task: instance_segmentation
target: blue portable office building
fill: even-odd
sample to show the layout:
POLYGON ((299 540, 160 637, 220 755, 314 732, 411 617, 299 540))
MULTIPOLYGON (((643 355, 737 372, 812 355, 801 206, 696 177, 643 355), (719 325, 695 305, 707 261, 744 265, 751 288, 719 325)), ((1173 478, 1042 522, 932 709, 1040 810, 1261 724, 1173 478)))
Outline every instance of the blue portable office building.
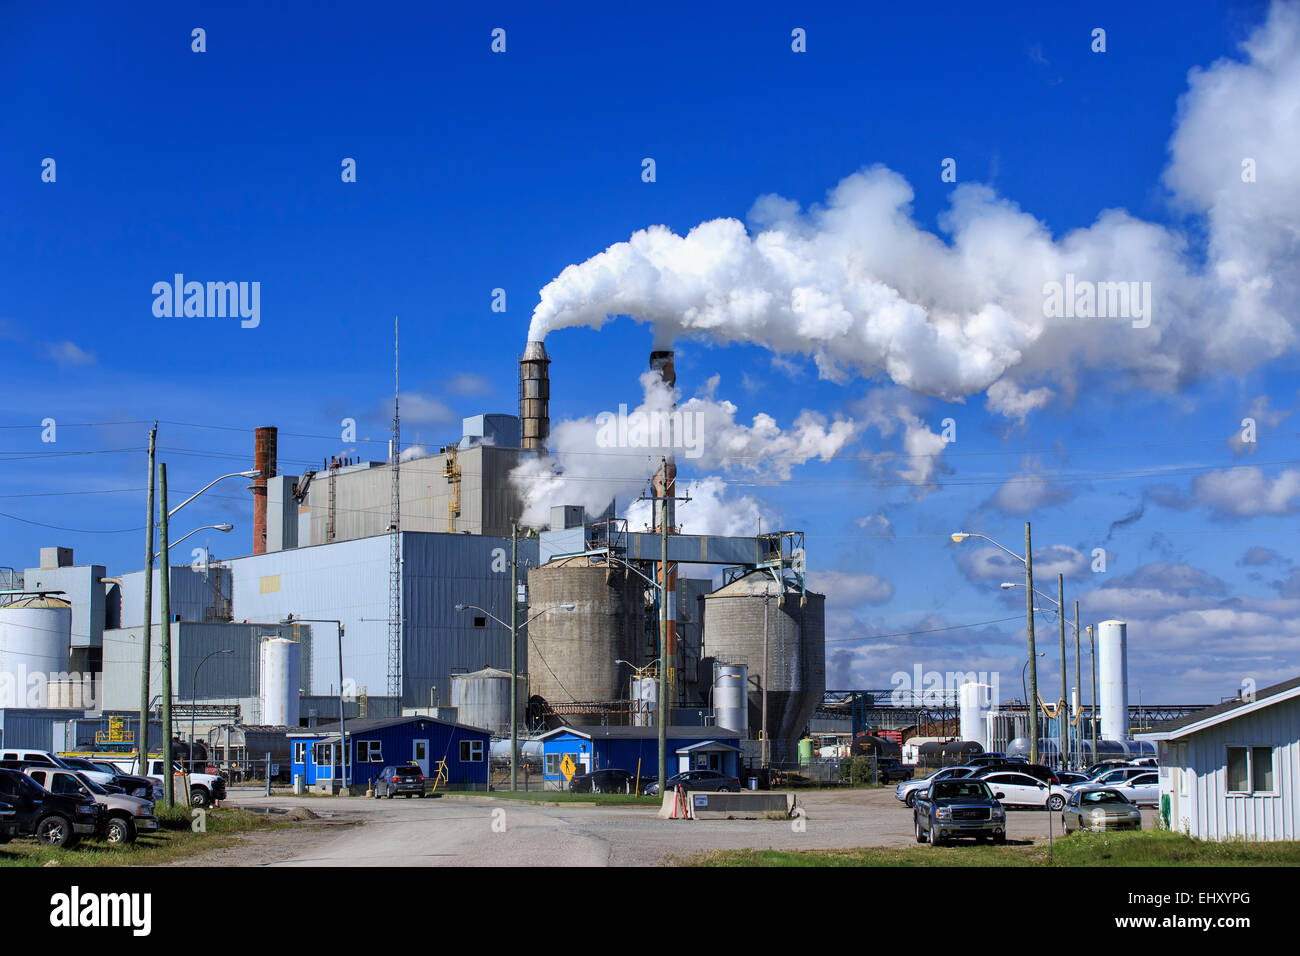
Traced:
MULTIPOLYGON (((540 736, 544 754, 543 775, 548 785, 565 786, 562 765, 564 756, 569 756, 579 774, 602 769, 622 769, 640 775, 642 780, 654 780, 658 774, 658 731, 656 727, 614 726, 560 727, 540 736)), ((667 776, 688 770, 711 769, 739 778, 741 733, 720 727, 670 726, 667 730, 667 776)))
MULTIPOLYGON (((345 722, 345 741, 348 783, 355 787, 368 787, 385 766, 412 763, 419 765, 428 779, 436 778, 441 763, 446 775, 444 786, 454 789, 487 789, 490 736, 489 731, 427 716, 418 716, 349 720, 345 722)), ((291 733, 291 775, 302 775, 307 786, 339 784, 343 776, 343 753, 340 749, 338 727, 336 723, 291 733)))

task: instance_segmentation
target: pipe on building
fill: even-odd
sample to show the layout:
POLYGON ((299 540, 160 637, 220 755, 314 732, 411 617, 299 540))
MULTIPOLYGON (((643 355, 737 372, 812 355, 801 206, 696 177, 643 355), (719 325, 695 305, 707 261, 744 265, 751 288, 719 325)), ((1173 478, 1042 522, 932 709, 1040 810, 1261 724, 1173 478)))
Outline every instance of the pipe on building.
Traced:
POLYGON ((261 472, 250 487, 254 497, 254 527, 253 554, 262 554, 266 552, 267 530, 267 480, 276 475, 277 460, 277 429, 272 426, 263 426, 255 429, 254 468, 261 472))

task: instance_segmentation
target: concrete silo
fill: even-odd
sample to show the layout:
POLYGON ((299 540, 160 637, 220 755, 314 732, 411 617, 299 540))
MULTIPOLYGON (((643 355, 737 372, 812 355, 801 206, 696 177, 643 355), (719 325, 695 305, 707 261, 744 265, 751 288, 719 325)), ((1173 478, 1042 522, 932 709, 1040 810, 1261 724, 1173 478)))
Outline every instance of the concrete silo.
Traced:
POLYGON ((530 695, 540 696, 552 705, 570 702, 615 701, 628 697, 627 670, 618 660, 638 663, 638 648, 644 633, 644 604, 640 582, 634 576, 581 556, 555 559, 528 572, 529 615, 534 617, 523 642, 527 649, 530 695), (575 605, 572 610, 558 609, 567 604, 575 605))
POLYGON ((766 696, 766 725, 771 744, 769 759, 776 764, 794 764, 797 759, 797 743, 825 690, 825 596, 808 591, 804 607, 800 593, 789 581, 780 586, 768 572, 755 571, 704 597, 703 654, 719 661, 746 664, 749 678, 748 719, 751 736, 762 732, 764 704, 766 696))
MULTIPOLYGON (((507 669, 485 668, 478 671, 451 675, 451 704, 457 711, 457 722, 487 730, 497 737, 508 737, 510 733, 510 699, 511 673, 507 669)), ((519 695, 518 714, 523 715, 526 707, 525 684, 522 679, 517 682, 519 695)))

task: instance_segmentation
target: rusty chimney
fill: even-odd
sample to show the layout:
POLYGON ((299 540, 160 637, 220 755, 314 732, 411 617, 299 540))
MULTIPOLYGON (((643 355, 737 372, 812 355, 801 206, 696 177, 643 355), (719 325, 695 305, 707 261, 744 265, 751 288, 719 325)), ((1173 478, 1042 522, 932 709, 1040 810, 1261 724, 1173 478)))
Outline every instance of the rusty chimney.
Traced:
POLYGON ((529 341, 520 363, 520 400, 521 448, 545 452, 547 439, 549 435, 549 359, 542 341, 529 341))
POLYGON ((267 529, 267 480, 276 475, 277 459, 277 429, 272 426, 263 426, 255 429, 254 467, 261 472, 250 487, 254 496, 254 531, 253 554, 262 554, 266 552, 267 529))
MULTIPOLYGON (((665 508, 667 515, 667 526, 671 532, 675 527, 675 482, 677 470, 674 454, 670 451, 666 458, 663 466, 656 472, 652 484, 657 497, 667 497, 665 508)), ((676 382, 674 360, 674 352, 670 350, 656 349, 651 352, 649 366, 652 371, 658 372, 666 385, 671 389, 675 387, 676 382)), ((654 530, 660 530, 661 512, 657 507, 654 512, 654 530)))

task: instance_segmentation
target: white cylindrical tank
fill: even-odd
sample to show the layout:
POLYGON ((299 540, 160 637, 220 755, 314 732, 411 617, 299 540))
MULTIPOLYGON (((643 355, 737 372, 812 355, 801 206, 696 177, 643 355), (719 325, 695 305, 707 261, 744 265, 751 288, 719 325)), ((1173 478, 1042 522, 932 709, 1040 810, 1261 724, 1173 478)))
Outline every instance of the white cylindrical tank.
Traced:
POLYGON ((989 750, 988 727, 986 716, 992 709, 990 685, 974 682, 968 682, 961 685, 958 692, 959 702, 960 734, 962 740, 977 742, 985 752, 989 750))
POLYGON ((264 724, 275 726, 297 726, 299 719, 299 673, 301 648, 298 642, 281 638, 271 638, 262 642, 260 653, 261 691, 264 724))
POLYGON ((1116 620, 1102 621, 1098 627, 1098 664, 1100 735, 1103 739, 1124 741, 1128 739, 1127 643, 1125 622, 1116 620))
POLYGON ((656 678, 649 677, 633 678, 631 684, 631 691, 633 706, 633 726, 654 726, 657 713, 658 689, 658 682, 656 678))
POLYGON ((67 680, 71 640, 71 607, 69 603, 54 597, 36 596, 22 599, 0 607, 0 695, 16 697, 13 701, 0 699, 0 707, 47 707, 46 697, 49 681, 67 680), (39 699, 27 699, 34 692, 39 692, 39 699), (30 679, 37 675, 39 679, 34 682, 30 679))
POLYGON ((747 665, 714 664, 713 700, 714 722, 716 726, 740 732, 743 740, 748 738, 748 684, 747 665))

